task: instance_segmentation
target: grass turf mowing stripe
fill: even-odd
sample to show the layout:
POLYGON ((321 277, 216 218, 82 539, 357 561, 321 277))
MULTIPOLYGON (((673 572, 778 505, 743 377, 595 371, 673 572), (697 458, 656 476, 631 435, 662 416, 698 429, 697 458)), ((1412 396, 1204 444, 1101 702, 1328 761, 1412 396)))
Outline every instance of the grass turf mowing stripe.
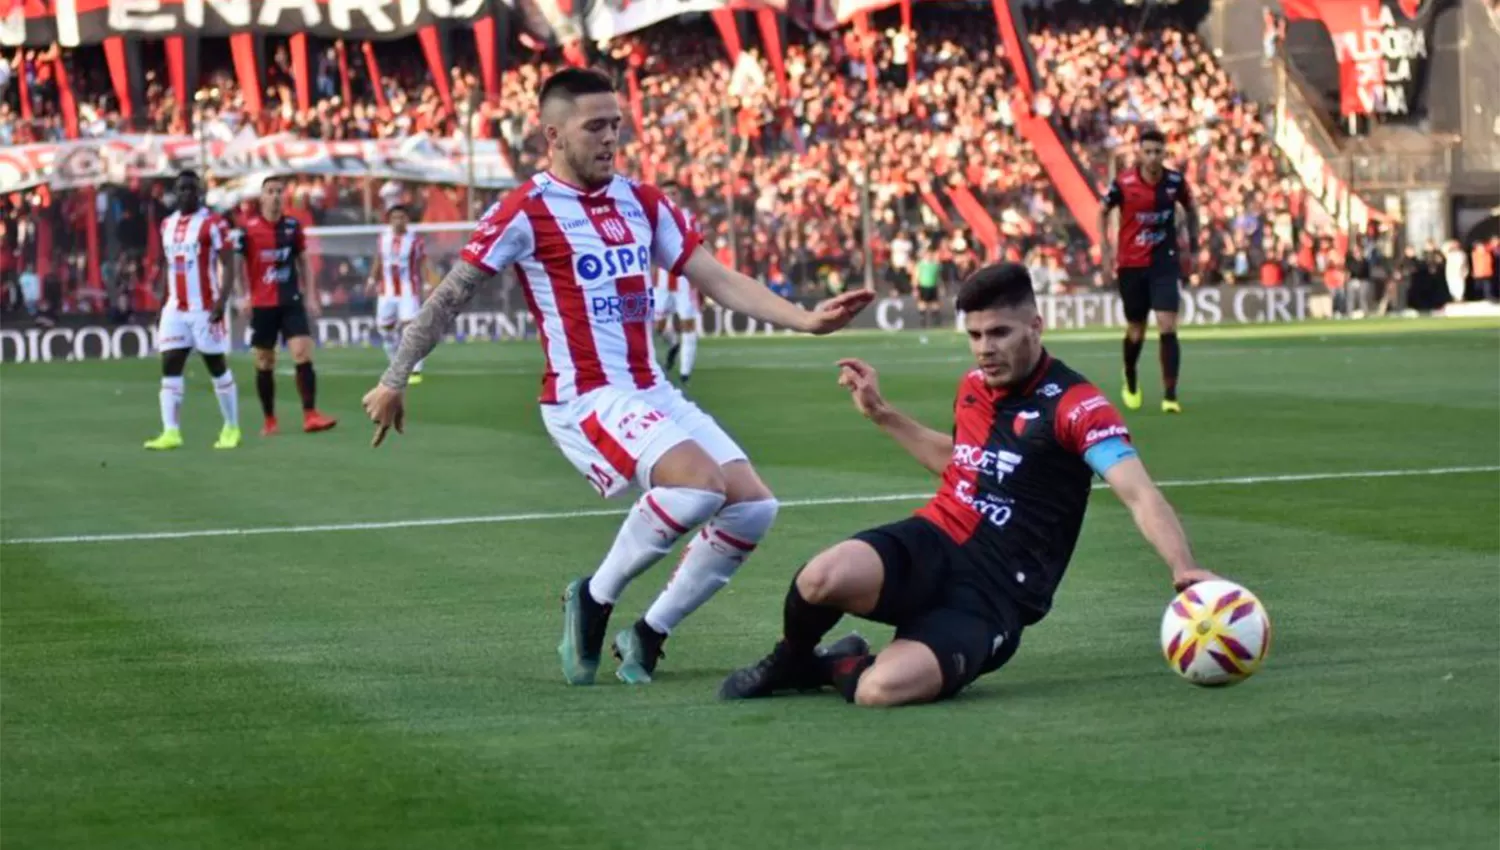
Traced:
MULTIPOLYGON (((74 544, 187 539, 194 538, 318 533, 524 522, 614 516, 625 514, 625 509, 588 509, 582 510, 507 514, 352 523, 229 529, 206 529, 185 531, 125 533, 19 538, 0 541, 0 545, 74 544)), ((1485 473, 1500 471, 1499 465, 1396 470, 1376 470, 1269 475, 1159 481, 1158 486, 1164 488, 1230 486, 1485 473)), ((782 507, 810 507, 908 501, 930 498, 933 493, 929 492, 799 499, 783 501, 782 507)), ((1106 484, 1096 484, 1094 489, 1108 489, 1106 484)))

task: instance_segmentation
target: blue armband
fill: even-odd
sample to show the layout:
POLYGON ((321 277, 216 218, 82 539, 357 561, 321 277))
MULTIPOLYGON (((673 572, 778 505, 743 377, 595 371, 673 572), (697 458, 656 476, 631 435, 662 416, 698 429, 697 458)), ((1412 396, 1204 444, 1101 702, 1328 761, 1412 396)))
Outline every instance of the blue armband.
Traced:
POLYGON ((1092 446, 1084 452, 1083 459, 1101 479, 1111 467, 1127 459, 1137 457, 1137 452, 1124 437, 1111 437, 1092 446))

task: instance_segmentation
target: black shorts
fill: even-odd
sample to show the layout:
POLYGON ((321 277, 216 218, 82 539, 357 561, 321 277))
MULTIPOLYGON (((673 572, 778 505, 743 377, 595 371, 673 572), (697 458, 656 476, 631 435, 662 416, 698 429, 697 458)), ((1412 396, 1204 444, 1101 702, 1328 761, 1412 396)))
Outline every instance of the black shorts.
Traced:
POLYGON ((1126 268, 1118 270, 1117 279, 1126 321, 1138 323, 1147 321, 1151 311, 1176 313, 1180 310, 1179 274, 1175 268, 1154 266, 1147 268, 1126 268))
POLYGON ((917 302, 921 305, 936 305, 940 304, 939 291, 937 287, 930 288, 918 286, 916 289, 916 294, 917 302))
POLYGON ((310 336, 310 328, 308 316, 302 303, 267 307, 253 307, 251 313, 251 344, 253 348, 266 349, 275 349, 279 338, 284 341, 300 336, 310 336))
POLYGON ((943 686, 940 698, 952 697, 980 676, 1000 668, 1016 653, 1022 630, 1020 614, 1013 605, 998 609, 969 584, 975 574, 961 548, 930 522, 919 517, 912 517, 859 533, 852 538, 872 546, 880 557, 885 571, 879 601, 867 619, 896 626, 895 638, 919 642, 933 651, 942 669, 943 686))

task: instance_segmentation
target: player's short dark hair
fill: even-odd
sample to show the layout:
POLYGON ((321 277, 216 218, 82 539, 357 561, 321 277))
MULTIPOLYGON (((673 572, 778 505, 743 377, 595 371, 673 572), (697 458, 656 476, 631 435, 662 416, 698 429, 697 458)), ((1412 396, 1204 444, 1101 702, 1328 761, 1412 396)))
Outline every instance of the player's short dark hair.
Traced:
POLYGON ((956 300, 956 308, 963 312, 976 312, 991 309, 1015 308, 1036 303, 1030 271, 1022 264, 1006 262, 985 266, 972 274, 960 284, 956 300))
POLYGON ((547 78, 541 88, 538 102, 540 106, 545 106, 549 101, 559 98, 571 101, 581 96, 592 94, 614 93, 616 89, 612 79, 602 72, 594 69, 576 68, 566 68, 556 72, 547 78))
POLYGON ((387 220, 393 215, 398 212, 405 214, 410 219, 412 216, 409 208, 404 204, 397 203, 390 206, 385 213, 387 220))
POLYGON ((175 180, 187 179, 196 183, 202 183, 201 179, 195 171, 189 169, 180 171, 176 176, 175 180))
POLYGON ((1151 142, 1159 143, 1164 145, 1166 142, 1166 136, 1161 130, 1155 127, 1148 127, 1140 133, 1139 141, 1142 143, 1151 142))

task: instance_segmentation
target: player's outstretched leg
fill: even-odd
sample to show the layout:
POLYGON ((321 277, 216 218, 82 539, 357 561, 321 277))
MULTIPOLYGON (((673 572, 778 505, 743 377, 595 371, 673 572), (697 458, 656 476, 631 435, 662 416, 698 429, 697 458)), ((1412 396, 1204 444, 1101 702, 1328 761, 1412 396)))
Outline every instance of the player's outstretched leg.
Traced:
POLYGON ((163 430, 159 436, 145 442, 145 449, 161 451, 182 447, 179 416, 185 384, 183 376, 190 349, 184 348, 162 352, 162 375, 159 402, 163 430))
POLYGON ((766 535, 778 513, 779 503, 747 461, 736 461, 722 467, 726 488, 726 501, 685 548, 680 563, 662 592, 635 626, 616 635, 614 653, 621 662, 616 675, 629 684, 649 683, 661 654, 662 643, 678 624, 725 586, 766 535))
POLYGON ((878 553, 869 543, 849 539, 822 552, 799 571, 788 590, 783 609, 783 635, 770 654, 754 665, 732 672, 722 683, 719 694, 722 699, 743 699, 765 697, 780 691, 817 689, 834 683, 835 670, 868 653, 868 647, 855 652, 856 646, 839 641, 821 661, 816 646, 845 613, 868 614, 876 608, 884 580, 884 566, 878 553))
POLYGON ((591 577, 576 579, 564 593, 564 633, 558 649, 565 680, 580 686, 594 683, 610 613, 618 597, 631 580, 664 557, 684 534, 713 516, 724 503, 725 479, 722 471, 701 447, 689 440, 667 451, 653 468, 653 487, 636 502, 603 562, 591 577))
POLYGON ((1178 385, 1181 361, 1181 352, 1177 329, 1177 312, 1158 311, 1157 316, 1160 332, 1159 345, 1164 394, 1161 410, 1166 413, 1182 413, 1182 408, 1178 398, 1178 385))
POLYGON ((310 336, 302 335, 289 339, 288 344, 296 365, 296 381, 303 408, 304 431, 311 433, 329 430, 337 424, 337 420, 320 413, 316 408, 316 375, 312 362, 313 343, 310 336))
POLYGON ((1138 364, 1144 345, 1146 326, 1144 322, 1128 322, 1123 343, 1124 385, 1122 392, 1122 399, 1125 406, 1132 410, 1139 409, 1143 403, 1143 395, 1139 385, 1138 364))
POLYGON ((213 447, 217 449, 234 449, 241 443, 241 432, 239 427, 237 391, 233 374, 228 367, 224 354, 204 354, 203 359, 206 367, 212 377, 215 394, 223 419, 223 425, 219 436, 213 447))

